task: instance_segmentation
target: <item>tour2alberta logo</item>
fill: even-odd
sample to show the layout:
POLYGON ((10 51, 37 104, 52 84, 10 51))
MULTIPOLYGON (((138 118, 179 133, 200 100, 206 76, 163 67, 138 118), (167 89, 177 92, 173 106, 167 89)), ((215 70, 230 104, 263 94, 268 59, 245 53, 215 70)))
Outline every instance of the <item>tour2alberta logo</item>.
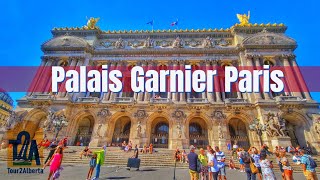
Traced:
MULTIPOLYGON (((7 162, 7 169, 9 174, 18 174, 43 173, 43 168, 42 170, 43 163, 41 158, 43 155, 43 149, 38 147, 37 143, 38 144, 36 139, 31 139, 30 133, 26 131, 15 132, 9 131, 8 130, 7 135, 9 139, 9 148, 7 148, 8 161, 7 162)), ((41 136, 43 135, 37 134, 37 136, 41 136)))

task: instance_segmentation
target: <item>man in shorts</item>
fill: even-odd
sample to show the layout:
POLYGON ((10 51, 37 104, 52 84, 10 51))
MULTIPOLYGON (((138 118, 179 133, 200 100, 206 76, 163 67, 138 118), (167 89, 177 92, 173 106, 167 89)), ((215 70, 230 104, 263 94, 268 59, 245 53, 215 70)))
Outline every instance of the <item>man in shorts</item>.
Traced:
POLYGON ((223 179, 222 178, 225 180, 226 180, 226 176, 225 163, 225 156, 224 152, 220 151, 219 147, 217 146, 215 146, 215 149, 216 153, 215 153, 218 164, 219 170, 219 179, 223 179))
POLYGON ((189 172, 191 179, 192 180, 198 180, 199 178, 199 173, 197 172, 197 168, 198 156, 195 152, 195 148, 192 144, 190 147, 190 152, 187 156, 189 164, 189 172))

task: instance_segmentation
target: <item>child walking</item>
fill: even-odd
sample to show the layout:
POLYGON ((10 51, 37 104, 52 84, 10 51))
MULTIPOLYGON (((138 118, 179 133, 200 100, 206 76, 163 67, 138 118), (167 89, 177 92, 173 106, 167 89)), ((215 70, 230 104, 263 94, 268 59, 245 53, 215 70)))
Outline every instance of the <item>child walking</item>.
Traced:
POLYGON ((96 162, 97 154, 93 154, 93 156, 92 156, 90 161, 89 164, 90 167, 89 170, 87 177, 87 180, 91 180, 92 175, 96 165, 96 162))

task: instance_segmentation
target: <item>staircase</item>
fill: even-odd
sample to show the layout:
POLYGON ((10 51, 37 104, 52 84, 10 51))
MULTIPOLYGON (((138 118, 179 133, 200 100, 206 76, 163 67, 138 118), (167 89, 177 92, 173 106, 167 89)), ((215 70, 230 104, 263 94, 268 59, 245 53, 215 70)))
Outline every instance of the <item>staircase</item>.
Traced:
MULTIPOLYGON (((139 151, 139 159, 141 159, 140 167, 152 167, 156 168, 165 167, 174 167, 175 163, 173 159, 174 150, 162 149, 157 149, 158 152, 154 152, 153 154, 143 154, 139 151)), ((122 167, 126 166, 128 158, 133 157, 133 151, 125 152, 118 147, 109 147, 108 146, 104 166, 117 166, 122 167)), ((90 158, 83 157, 80 160, 80 153, 85 147, 74 146, 70 146, 64 150, 63 165, 89 165, 90 158)), ((8 161, 7 151, 2 149, 0 152, 0 161, 8 161)), ((189 164, 185 163, 177 162, 176 166, 179 168, 187 168, 189 164)), ((43 150, 44 158, 40 158, 44 161, 48 155, 49 151, 47 150, 43 150)), ((100 150, 102 148, 90 148, 91 152, 92 151, 100 150)))
MULTIPOLYGON (((143 154, 139 152, 139 157, 141 161, 140 167, 151 167, 155 168, 168 167, 174 167, 175 163, 173 159, 174 150, 162 149, 155 149, 159 151, 152 154, 143 154)), ((104 166, 114 166, 125 167, 127 163, 127 159, 133 156, 133 151, 129 152, 124 152, 117 147, 108 147, 107 150, 104 166)), ((63 165, 89 165, 90 158, 83 157, 80 160, 80 153, 85 147, 74 146, 70 146, 64 150, 64 154, 63 165)), ((302 172, 302 169, 300 165, 297 165, 292 162, 292 155, 288 153, 287 156, 290 162, 290 164, 293 168, 295 172, 302 172)), ((268 159, 273 162, 275 173, 280 171, 276 163, 276 156, 268 156, 268 159)), ((6 150, 0 150, 0 161, 7 161, 8 159, 6 150)), ((188 168, 188 164, 186 163, 177 162, 176 164, 177 168, 188 168)), ((231 157, 231 151, 225 152, 227 158, 226 162, 227 166, 231 157)), ((49 152, 48 150, 43 150, 44 158, 40 158, 44 161, 47 156, 49 152)), ((316 161, 319 166, 320 164, 320 156, 312 156, 316 161)), ((239 163, 237 160, 233 160, 237 168, 239 168, 239 163)), ((99 150, 102 148, 89 148, 93 151, 99 150)), ((317 172, 320 173, 320 170, 317 172)))

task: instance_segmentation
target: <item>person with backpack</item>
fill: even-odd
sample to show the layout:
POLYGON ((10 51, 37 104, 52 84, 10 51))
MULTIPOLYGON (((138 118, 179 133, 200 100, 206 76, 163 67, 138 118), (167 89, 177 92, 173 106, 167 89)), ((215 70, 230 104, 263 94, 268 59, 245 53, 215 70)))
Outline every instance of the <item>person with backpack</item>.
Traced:
POLYGON ((316 169, 317 165, 314 159, 309 155, 305 154, 305 150, 301 149, 300 148, 301 162, 301 163, 304 175, 305 176, 307 180, 318 180, 317 174, 316 173, 316 169))
POLYGON ((246 175, 247 173, 247 180, 256 180, 256 174, 251 171, 250 163, 254 162, 254 159, 250 156, 248 152, 246 152, 242 154, 240 158, 241 158, 244 164, 246 175))

